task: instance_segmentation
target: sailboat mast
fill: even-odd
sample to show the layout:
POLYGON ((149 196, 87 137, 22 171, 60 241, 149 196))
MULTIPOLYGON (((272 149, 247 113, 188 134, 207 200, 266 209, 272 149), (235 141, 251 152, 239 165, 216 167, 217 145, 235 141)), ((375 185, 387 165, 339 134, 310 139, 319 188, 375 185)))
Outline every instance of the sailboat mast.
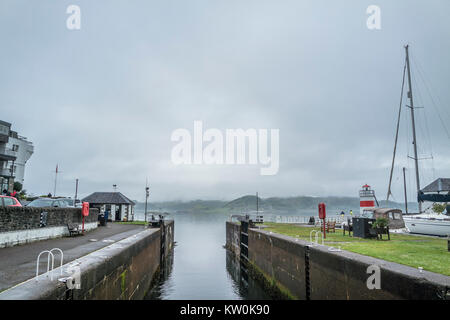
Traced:
MULTIPOLYGON (((414 157, 415 164, 416 182, 417 190, 417 194, 419 194, 420 188, 419 170, 418 163, 417 145, 415 125, 414 110, 414 106, 412 90, 410 65, 409 56, 409 45, 405 45, 406 54, 406 58, 408 78, 409 91, 408 92, 408 97, 410 100, 410 106, 407 107, 409 107, 411 111, 411 115, 413 135, 414 157)), ((421 202, 418 202, 419 209, 419 213, 423 212, 422 211, 422 206, 421 202)))
POLYGON ((406 64, 406 60, 405 63, 403 70, 403 74, 401 91, 399 107, 397 123, 395 139, 392 162, 391 167, 389 181, 388 189, 386 198, 386 202, 390 201, 389 200, 390 195, 392 194, 391 190, 392 180, 394 168, 396 154, 399 131, 401 113, 403 101, 404 86, 405 82, 406 64))
POLYGON ((404 166, 403 168, 403 174, 404 190, 405 206, 405 210, 407 215, 408 213, 408 203, 407 199, 406 182, 406 176, 405 172, 406 168, 404 166))
POLYGON ((58 165, 57 163, 55 171, 55 175, 54 188, 53 197, 56 197, 56 193, 57 181, 58 169, 58 165))
POLYGON ((256 206, 257 216, 259 213, 259 202, 258 199, 259 201, 258 196, 258 192, 256 192, 256 206))

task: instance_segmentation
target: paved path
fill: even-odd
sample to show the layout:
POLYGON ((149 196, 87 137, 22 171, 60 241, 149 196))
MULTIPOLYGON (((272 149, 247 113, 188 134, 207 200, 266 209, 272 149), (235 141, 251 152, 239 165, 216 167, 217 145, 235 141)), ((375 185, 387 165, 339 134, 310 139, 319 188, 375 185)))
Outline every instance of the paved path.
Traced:
MULTIPOLYGON (((27 280, 35 276, 36 268, 36 260, 39 253, 44 250, 49 250, 55 248, 60 248, 64 254, 64 264, 118 241, 144 230, 144 226, 134 225, 128 225, 113 223, 108 223, 106 227, 102 227, 87 233, 83 236, 67 237, 35 242, 17 246, 5 248, 0 248, 0 292, 17 284, 27 280)), ((43 255, 40 261, 40 273, 46 270, 47 264, 47 257, 43 255)), ((59 254, 55 254, 55 268, 59 266, 60 261, 59 254)))

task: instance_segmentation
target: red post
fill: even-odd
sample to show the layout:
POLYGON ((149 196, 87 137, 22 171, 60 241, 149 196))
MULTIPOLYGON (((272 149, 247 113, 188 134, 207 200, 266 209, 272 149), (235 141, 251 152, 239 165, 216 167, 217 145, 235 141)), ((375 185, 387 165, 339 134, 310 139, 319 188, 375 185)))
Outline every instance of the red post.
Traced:
POLYGON ((326 219, 326 208, 325 203, 319 203, 318 207, 319 211, 319 218, 323 220, 323 233, 325 239, 326 237, 326 225, 325 227, 326 219))
POLYGON ((84 235, 84 225, 85 217, 89 215, 89 203, 87 202, 83 202, 82 205, 82 232, 84 235))

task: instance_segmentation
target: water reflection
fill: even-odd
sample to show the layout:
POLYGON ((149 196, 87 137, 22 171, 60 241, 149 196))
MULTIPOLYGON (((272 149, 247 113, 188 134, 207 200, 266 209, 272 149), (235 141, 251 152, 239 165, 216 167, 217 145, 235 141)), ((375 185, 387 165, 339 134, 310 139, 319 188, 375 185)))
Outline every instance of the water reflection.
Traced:
POLYGON ((222 247, 225 243, 225 225, 228 215, 219 214, 212 216, 199 213, 197 214, 176 214, 170 215, 175 221, 175 237, 176 245, 172 254, 163 268, 158 282, 154 288, 150 290, 145 299, 186 299, 190 300, 227 299, 231 300, 242 299, 271 299, 255 281, 246 277, 239 263, 222 247))
POLYGON ((226 269, 232 280, 234 289, 239 295, 242 299, 255 300, 267 300, 272 299, 262 288, 258 282, 248 275, 248 270, 231 252, 227 251, 226 256, 226 269))
POLYGON ((151 288, 147 293, 143 300, 161 300, 165 295, 165 290, 167 290, 166 282, 169 279, 173 269, 174 254, 173 250, 166 258, 162 263, 160 267, 160 271, 156 279, 154 279, 154 283, 152 283, 151 288))

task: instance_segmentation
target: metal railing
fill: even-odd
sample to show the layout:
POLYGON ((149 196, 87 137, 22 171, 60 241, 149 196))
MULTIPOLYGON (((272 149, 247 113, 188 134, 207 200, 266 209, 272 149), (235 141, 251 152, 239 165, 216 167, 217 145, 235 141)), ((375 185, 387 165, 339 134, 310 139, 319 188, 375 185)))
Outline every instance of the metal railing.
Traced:
POLYGON ((11 169, 7 168, 0 168, 0 176, 11 177, 11 176, 14 177, 14 175, 11 175, 11 169))
POLYGON ((18 156, 17 155, 17 151, 15 151, 11 149, 2 149, 4 150, 0 150, 0 154, 9 156, 14 157, 18 156))
POLYGON ((360 198, 361 197, 374 197, 375 195, 375 194, 374 190, 363 190, 359 191, 360 198))
MULTIPOLYGON (((243 218, 249 219, 257 223, 266 222, 270 222, 288 224, 310 224, 311 217, 315 218, 314 219, 314 226, 320 226, 322 221, 318 216, 304 216, 284 215, 262 214, 251 214, 243 215, 235 214, 230 216, 230 221, 236 220, 239 221, 243 218)), ((327 217, 326 220, 328 222, 334 222, 338 225, 342 225, 343 222, 347 222, 347 219, 352 218, 348 216, 340 216, 335 216, 327 217)))
POLYGON ((63 267, 63 253, 61 249, 57 248, 54 248, 50 250, 45 250, 39 253, 36 263, 36 274, 35 278, 37 282, 39 274, 39 264, 41 255, 45 254, 46 253, 48 254, 47 263, 47 269, 46 274, 47 278, 50 274, 50 279, 53 280, 54 259, 54 257, 53 251, 58 251, 60 254, 61 259, 60 262, 60 274, 62 275, 63 270, 62 265, 63 267))
MULTIPOLYGON (((270 222, 290 224, 309 224, 311 216, 293 216, 271 215, 267 215, 269 216, 264 216, 264 221, 270 222)), ((347 221, 348 217, 349 216, 334 216, 332 217, 327 217, 326 220, 328 222, 336 222, 336 224, 343 224, 341 223, 347 221)), ((318 216, 312 216, 314 217, 315 225, 319 225, 321 221, 318 216)))

